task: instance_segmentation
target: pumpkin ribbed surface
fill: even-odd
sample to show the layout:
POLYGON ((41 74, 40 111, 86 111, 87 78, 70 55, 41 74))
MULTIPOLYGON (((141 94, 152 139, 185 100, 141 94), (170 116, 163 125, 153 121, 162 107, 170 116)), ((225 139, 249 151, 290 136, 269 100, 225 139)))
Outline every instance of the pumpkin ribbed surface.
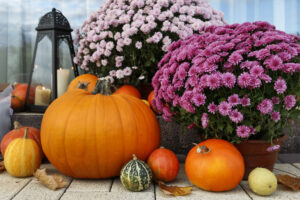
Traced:
POLYGON ((120 179, 123 186, 129 190, 134 191, 140 191, 148 189, 150 186, 152 178, 152 173, 150 167, 144 162, 143 161, 134 159, 127 163, 122 169, 120 175, 120 179))
POLYGON ((41 152, 40 148, 36 142, 32 139, 18 138, 10 142, 10 143, 7 147, 4 156, 4 164, 7 171, 7 172, 13 176, 18 177, 22 177, 31 176, 39 167, 41 163, 41 152))
POLYGON ((82 90, 75 90, 77 91, 68 92, 57 99, 49 106, 44 115, 41 127, 41 141, 43 150, 48 159, 59 171, 69 176, 77 178, 106 178, 118 176, 123 165, 131 159, 132 154, 136 154, 140 159, 145 160, 150 154, 155 149, 159 146, 160 138, 160 132, 159 125, 155 116, 148 106, 143 103, 140 99, 126 95, 104 95, 98 94, 94 95, 89 92, 82 90))

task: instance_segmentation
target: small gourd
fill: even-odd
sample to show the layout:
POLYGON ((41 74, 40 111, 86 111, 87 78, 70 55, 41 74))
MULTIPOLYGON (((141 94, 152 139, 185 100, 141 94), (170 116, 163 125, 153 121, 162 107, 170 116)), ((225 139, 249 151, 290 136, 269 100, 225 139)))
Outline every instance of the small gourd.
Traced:
POLYGON ((134 154, 133 156, 133 160, 129 161, 122 169, 120 175, 121 182, 124 187, 128 190, 137 192, 138 191, 142 191, 148 189, 150 186, 152 178, 152 173, 150 168, 144 161, 138 160, 136 156, 134 154))
POLYGON ((10 175, 17 177, 23 177, 32 176, 33 174, 40 166, 42 158, 41 154, 41 150, 39 146, 35 141, 36 140, 30 139, 28 137, 28 128, 26 128, 25 131, 24 138, 17 138, 10 142, 6 149, 4 156, 4 164, 7 171, 10 175))

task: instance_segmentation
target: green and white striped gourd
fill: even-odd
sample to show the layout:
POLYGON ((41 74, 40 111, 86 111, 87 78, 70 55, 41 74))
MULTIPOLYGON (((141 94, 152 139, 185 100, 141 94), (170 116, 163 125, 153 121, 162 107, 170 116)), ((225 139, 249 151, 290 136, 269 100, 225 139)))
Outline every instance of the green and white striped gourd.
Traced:
POLYGON ((152 172, 150 168, 144 161, 138 160, 136 156, 134 154, 133 156, 133 160, 129 161, 126 165, 124 165, 120 173, 120 179, 123 186, 127 189, 133 191, 142 191, 148 189, 150 186, 152 178, 152 172))

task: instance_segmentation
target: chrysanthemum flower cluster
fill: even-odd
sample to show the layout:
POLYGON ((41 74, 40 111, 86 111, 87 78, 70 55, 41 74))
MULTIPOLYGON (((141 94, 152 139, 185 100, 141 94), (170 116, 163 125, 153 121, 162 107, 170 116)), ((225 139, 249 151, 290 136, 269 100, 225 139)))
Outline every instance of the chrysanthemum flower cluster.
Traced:
POLYGON ((212 25, 224 25, 223 13, 213 10, 209 5, 206 0, 107 0, 100 8, 97 12, 93 13, 83 25, 80 32, 76 31, 77 37, 74 42, 79 44, 74 61, 77 64, 85 71, 104 77, 108 76, 116 85, 129 84, 137 85, 141 82, 150 82, 157 69, 157 64, 173 41, 186 38, 196 32, 202 27, 206 27, 212 25))
POLYGON ((210 27, 201 29, 202 34, 197 34, 171 44, 168 52, 159 63, 159 68, 152 81, 155 91, 156 98, 153 102, 157 109, 161 111, 165 120, 169 121, 173 119, 184 124, 187 128, 200 127, 205 137, 216 137, 235 142, 251 138, 271 140, 284 134, 283 130, 289 119, 298 117, 300 112, 296 108, 296 97, 300 95, 300 64, 295 62, 300 56, 300 38, 277 30, 271 25, 266 22, 249 23, 210 27))

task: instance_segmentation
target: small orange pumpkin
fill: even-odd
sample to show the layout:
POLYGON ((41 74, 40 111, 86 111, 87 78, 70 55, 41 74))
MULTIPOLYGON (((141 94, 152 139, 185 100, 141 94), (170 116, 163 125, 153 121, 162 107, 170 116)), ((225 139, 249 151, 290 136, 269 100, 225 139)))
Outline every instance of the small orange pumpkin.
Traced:
POLYGON ((153 100, 155 99, 154 90, 152 90, 148 96, 148 99, 147 99, 152 109, 156 112, 159 112, 157 110, 153 105, 153 100))
MULTIPOLYGON (((11 107, 15 110, 16 110, 20 111, 24 109, 25 101, 27 92, 28 84, 23 84, 17 83, 14 87, 14 89, 11 95, 11 107)), ((28 100, 28 104, 34 104, 35 94, 35 88, 31 86, 30 88, 28 100)))
POLYGON ((185 169, 187 176, 191 183, 202 189, 209 191, 214 191, 218 192, 231 190, 237 186, 243 178, 245 170, 244 160, 240 152, 236 148, 236 147, 227 141, 219 139, 209 139, 197 145, 191 149, 187 156, 185 163, 185 169))
POLYGON ((72 80, 68 87, 68 91, 71 91, 80 87, 84 86, 87 90, 87 91, 92 92, 95 87, 98 77, 94 75, 90 74, 83 74, 76 77, 76 78, 72 80))
POLYGON ((148 159, 147 164, 149 165, 152 170, 154 176, 157 180, 161 180, 169 182, 169 181, 173 181, 176 177, 179 171, 179 163, 178 159, 175 154, 170 150, 163 147, 161 147, 152 152, 148 159))
POLYGON ((29 139, 28 136, 28 128, 25 128, 24 138, 18 138, 14 140, 8 145, 4 155, 4 164, 7 171, 7 172, 13 176, 18 177, 23 177, 32 176, 35 171, 39 168, 42 159, 40 147, 38 145, 33 139, 29 139))
POLYGON ((14 124, 14 129, 7 133, 3 138, 1 142, 1 152, 3 156, 5 153, 5 151, 10 142, 17 138, 23 138, 25 129, 27 128, 29 129, 28 134, 28 138, 35 140, 39 146, 41 150, 40 133, 41 132, 37 129, 33 127, 23 127, 19 122, 15 121, 14 124))
POLYGON ((116 94, 127 94, 135 97, 140 99, 141 97, 141 95, 139 91, 134 86, 130 85, 124 85, 122 86, 113 93, 116 94))

